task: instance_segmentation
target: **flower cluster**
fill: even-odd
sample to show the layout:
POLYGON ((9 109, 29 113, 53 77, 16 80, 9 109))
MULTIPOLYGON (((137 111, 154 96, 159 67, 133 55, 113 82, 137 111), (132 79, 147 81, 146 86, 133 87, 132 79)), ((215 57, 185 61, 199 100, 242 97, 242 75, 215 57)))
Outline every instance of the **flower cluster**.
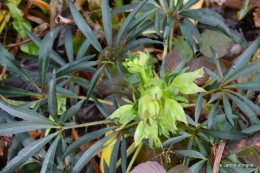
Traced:
POLYGON ((138 124, 134 136, 135 144, 137 145, 144 139, 148 139, 151 146, 155 144, 157 146, 161 146, 161 142, 159 136, 163 135, 168 136, 170 132, 175 133, 177 120, 187 124, 186 116, 182 104, 185 104, 188 100, 184 97, 180 96, 180 93, 185 94, 192 94, 205 91, 204 89, 196 85, 193 81, 197 78, 203 77, 204 72, 202 68, 192 72, 180 74, 170 81, 169 80, 161 79, 155 74, 153 74, 151 68, 147 65, 149 56, 142 52, 137 52, 132 59, 127 59, 124 65, 131 74, 139 74, 139 80, 140 78, 138 89, 140 96, 133 104, 127 104, 122 106, 113 113, 110 117, 111 119, 118 118, 122 128, 133 120, 138 122, 138 124))

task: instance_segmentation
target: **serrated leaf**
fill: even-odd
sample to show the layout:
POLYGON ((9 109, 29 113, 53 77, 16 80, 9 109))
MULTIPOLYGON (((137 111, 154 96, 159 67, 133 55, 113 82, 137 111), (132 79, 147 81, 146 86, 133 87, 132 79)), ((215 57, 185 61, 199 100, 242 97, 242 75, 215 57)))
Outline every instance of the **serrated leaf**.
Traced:
POLYGON ((64 26, 60 26, 51 31, 45 36, 40 45, 39 50, 38 62, 39 66, 39 76, 42 88, 44 87, 45 79, 49 64, 51 51, 52 49, 53 44, 55 39, 59 32, 62 28, 64 26))
POLYGON ((46 154, 46 155, 42 164, 41 172, 39 173, 42 173, 51 172, 52 166, 54 162, 54 158, 56 154, 56 151, 57 147, 60 137, 56 137, 56 138, 49 148, 47 153, 46 154))
POLYGON ((98 52, 101 52, 102 50, 102 48, 100 44, 95 36, 95 35, 90 27, 85 21, 79 12, 75 7, 71 1, 69 0, 69 7, 72 15, 74 19, 74 20, 78 27, 87 39, 89 39, 90 42, 98 52))
POLYGON ((135 16, 144 5, 147 1, 148 0, 144 0, 136 6, 133 11, 129 14, 124 22, 120 28, 117 35, 115 42, 115 50, 118 51, 119 46, 122 40, 128 29, 129 24, 131 24, 132 20, 133 22, 135 16))
POLYGON ((58 78, 62 76, 66 75, 75 71, 81 70, 84 69, 93 69, 93 66, 97 65, 97 62, 95 61, 87 61, 90 59, 94 57, 96 55, 89 55, 91 56, 84 57, 76 60, 71 63, 69 63, 65 65, 64 65, 58 69, 57 69, 56 73, 56 77, 58 78))
POLYGON ((219 57, 220 57, 224 56, 227 51, 227 49, 228 45, 231 40, 230 38, 223 34, 213 31, 208 30, 204 32, 203 32, 201 36, 201 44, 200 51, 203 55, 208 57, 212 57, 212 53, 211 48, 214 49, 218 56, 219 57))
POLYGON ((194 150, 174 150, 174 152, 175 152, 186 157, 197 158, 202 159, 206 158, 199 152, 194 150))
POLYGON ((68 58, 69 62, 73 62, 74 59, 73 50, 72 37, 71 30, 70 26, 67 26, 66 29, 64 43, 65 41, 65 48, 66 54, 68 58))
POLYGON ((191 47, 189 46, 182 36, 178 36, 174 42, 173 43, 174 46, 177 51, 179 56, 180 56, 181 59, 183 59, 187 58, 189 60, 192 58, 193 54, 191 47))
POLYGON ((100 149, 105 143, 107 141, 114 136, 115 136, 116 132, 113 133, 101 139, 94 144, 96 145, 93 145, 86 151, 84 153, 80 158, 75 165, 72 170, 73 173, 79 173, 82 169, 95 154, 97 154, 97 153, 100 149))
POLYGON ((31 157, 38 151, 47 143, 60 132, 56 132, 56 133, 49 135, 36 141, 35 141, 27 146, 19 152, 17 156, 10 161, 2 170, 2 172, 13 172, 26 161, 31 157))
POLYGON ((56 87, 56 80, 55 69, 54 69, 52 78, 50 82, 48 97, 48 109, 51 116, 57 121, 58 117, 58 108, 57 104, 56 87))
POLYGON ((108 44, 108 46, 112 46, 112 24, 111 13, 109 4, 109 0, 102 0, 102 7, 101 5, 102 13, 102 17, 103 23, 105 34, 106 39, 108 44))
POLYGON ((28 109, 15 106, 8 104, 3 101, 0 100, 0 105, 1 109, 12 115, 28 121, 35 122, 49 123, 52 124, 53 122, 47 118, 46 118, 42 115, 34 111, 28 109))
POLYGON ((75 150, 82 145, 94 139, 95 139, 100 136, 105 134, 107 132, 116 128, 117 127, 109 127, 107 128, 101 129, 87 134, 81 137, 69 145, 65 152, 63 154, 62 158, 66 157, 69 154, 75 150))
POLYGON ((2 136, 10 134, 15 134, 28 131, 39 129, 56 128, 60 128, 56 126, 49 123, 42 123, 34 122, 22 121, 18 121, 20 122, 16 122, 1 124, 0 129, 0 135, 2 136))

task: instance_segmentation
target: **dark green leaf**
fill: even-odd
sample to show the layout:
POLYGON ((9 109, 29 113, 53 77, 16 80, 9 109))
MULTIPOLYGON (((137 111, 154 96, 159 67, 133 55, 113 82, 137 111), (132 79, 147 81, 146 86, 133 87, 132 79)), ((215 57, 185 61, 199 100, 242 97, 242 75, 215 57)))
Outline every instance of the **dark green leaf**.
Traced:
POLYGON ((246 102, 239 98, 229 93, 226 93, 228 97, 230 97, 243 112, 249 117, 250 121, 253 125, 258 124, 260 123, 259 119, 258 118, 253 110, 246 102))
POLYGON ((30 96, 37 97, 41 97, 42 95, 36 93, 21 89, 21 88, 10 87, 8 86, 9 87, 5 86, 0 86, 0 95, 2 95, 4 97, 25 97, 30 96))
POLYGON ((90 85, 88 89, 87 96, 86 94, 87 102, 89 98, 93 91, 95 87, 97 82, 98 82, 99 78, 100 75, 104 67, 103 65, 102 67, 101 67, 96 71, 91 80, 90 85))
POLYGON ((87 169, 86 173, 93 173, 94 163, 93 161, 92 163, 87 169))
POLYGON ((73 50, 72 37, 71 30, 70 26, 67 26, 66 29, 65 38, 64 42, 65 40, 65 48, 66 54, 68 58, 69 62, 73 62, 74 59, 73 50))
POLYGON ((228 85, 222 88, 230 88, 241 89, 246 90, 259 91, 260 81, 256 81, 254 82, 245 82, 239 83, 228 85))
POLYGON ((124 79, 124 73, 121 65, 118 60, 117 62, 116 60, 116 64, 117 70, 121 78, 124 79))
POLYGON ((92 95, 93 96, 91 96, 96 106, 102 114, 103 115, 106 117, 110 117, 108 116, 110 115, 104 106, 99 102, 97 98, 92 95))
POLYGON ((16 122, 1 124, 0 129, 0 135, 2 136, 10 134, 15 134, 28 131, 39 129, 56 128, 60 128, 57 126, 55 126, 51 124, 47 123, 30 122, 26 121, 18 121, 20 122, 16 122))
POLYGON ((221 79, 223 77, 222 72, 218 59, 216 51, 211 47, 210 48, 212 54, 213 60, 213 61, 215 64, 218 70, 218 72, 220 76, 221 79))
POLYGON ((46 118, 42 115, 34 111, 28 109, 15 106, 9 104, 5 102, 0 100, 0 105, 1 109, 12 115, 28 121, 35 122, 48 123, 52 124, 53 122, 47 118, 46 118))
POLYGON ((204 159, 205 158, 202 154, 197 151, 193 150, 177 150, 173 151, 181 155, 188 157, 195 158, 204 159))
POLYGON ((169 6, 166 0, 159 0, 160 3, 163 8, 167 11, 169 11, 169 6))
POLYGON ((211 110, 208 116, 208 121, 207 119, 208 125, 208 129, 215 129, 215 123, 217 122, 214 122, 216 114, 216 111, 218 107, 219 103, 219 101, 218 101, 211 110))
POLYGON ((209 74, 209 76, 217 81, 220 81, 220 79, 215 73, 208 69, 209 68, 204 67, 204 70, 207 71, 205 72, 209 74))
POLYGON ((129 26, 133 20, 135 16, 147 1, 148 0, 144 0, 136 6, 133 11, 129 14, 124 22, 120 28, 117 35, 115 43, 115 50, 117 51, 122 40, 127 31, 129 26))
POLYGON ((90 43, 94 46, 97 51, 100 52, 102 51, 102 47, 101 46, 90 27, 83 18, 79 12, 75 7, 71 1, 69 0, 69 4, 70 10, 75 22, 86 38, 89 39, 90 43))
POLYGON ((116 143, 114 145, 110 159, 109 173, 115 173, 116 171, 116 167, 117 159, 119 150, 120 140, 121 142, 121 137, 120 135, 117 139, 116 143))
POLYGON ((124 47, 120 53, 121 55, 128 51, 129 50, 131 50, 135 48, 144 44, 162 44, 162 42, 160 41, 154 40, 147 38, 142 38, 131 42, 124 46, 124 47))
POLYGON ((247 128, 240 132, 251 134, 255 132, 260 131, 260 126, 258 125, 255 125, 251 126, 247 128))
POLYGON ((186 1, 188 2, 186 3, 182 6, 181 11, 184 11, 188 9, 192 6, 198 2, 200 1, 198 0, 188 0, 190 1, 186 1))
POLYGON ((77 54, 76 59, 79 59, 83 57, 90 45, 90 43, 88 39, 86 39, 83 43, 79 49, 77 54))
POLYGON ((115 132, 101 139, 94 144, 96 145, 93 145, 85 152, 84 153, 75 165, 72 170, 73 173, 79 173, 82 169, 95 154, 97 154, 97 153, 100 149, 105 143, 107 141, 114 136, 117 132, 115 132))
POLYGON ((139 27, 131 33, 131 34, 127 39, 127 43, 131 43, 131 41, 135 39, 143 32, 149 28, 154 24, 154 21, 147 21, 145 22, 139 27))
POLYGON ((66 75, 75 71, 81 70, 84 69, 91 69, 93 68, 91 67, 96 65, 96 61, 87 61, 90 59, 94 57, 96 55, 89 55, 91 56, 84 57, 76 60, 71 63, 67 63, 69 64, 64 65, 58 69, 57 69, 56 73, 56 77, 58 78, 62 76, 66 75))
POLYGON ((81 137, 74 142, 70 145, 69 146, 64 153, 62 157, 63 158, 67 156, 67 155, 71 153, 79 147, 84 144, 94 139, 95 139, 109 131, 114 129, 117 127, 108 127, 110 128, 106 128, 95 131, 87 134, 81 137))
POLYGON ((171 17, 167 22, 166 26, 165 26, 163 34, 163 38, 164 40, 168 38, 168 37, 171 33, 174 26, 174 17, 171 17))
MULTIPOLYGON (((65 62, 55 51, 51 50, 50 57, 56 62, 60 65, 62 66, 62 65, 66 64, 65 62)), ((38 47, 40 47, 41 43, 41 40, 37 37, 34 35, 29 31, 25 29, 26 34, 27 34, 38 47)))
POLYGON ((52 49, 53 43, 60 30, 61 30, 63 26, 60 26, 51 31, 45 36, 40 45, 39 50, 38 60, 39 68, 39 76, 42 88, 44 87, 45 79, 49 64, 51 51, 52 49))
POLYGON ((208 102, 209 103, 211 103, 220 97, 222 94, 221 92, 216 92, 211 98, 208 102))
POLYGON ((66 122, 68 120, 78 112, 82 105, 85 100, 83 98, 82 100, 77 103, 78 104, 71 106, 61 117, 60 115, 59 121, 62 123, 66 122))
POLYGON ((18 153, 21 149, 22 151, 23 146, 21 142, 20 142, 16 136, 14 136, 12 140, 12 143, 9 149, 8 157, 7 162, 8 162, 13 159, 17 154, 18 156, 18 153))
POLYGON ((208 157, 208 154, 205 148, 200 141, 201 140, 197 138, 199 137, 195 136, 195 139, 197 144, 199 148, 200 153, 205 157, 208 157))
POLYGON ((192 23, 190 19, 186 19, 182 22, 184 22, 186 27, 188 27, 188 28, 195 37, 198 44, 200 44, 200 34, 198 30, 194 24, 192 23))
POLYGON ((111 13, 109 4, 109 0, 102 0, 102 7, 101 5, 102 13, 102 17, 104 29, 107 42, 108 46, 112 46, 112 24, 111 13))
POLYGON ((155 12, 155 22, 154 20, 155 24, 156 34, 159 35, 160 35, 161 22, 161 18, 159 9, 158 8, 155 12))
POLYGON ((37 152, 47 143, 60 132, 56 132, 56 133, 49 135, 36 141, 35 141, 27 146, 19 152, 17 156, 8 163, 2 170, 3 173, 6 172, 14 172, 14 170, 15 170, 25 162, 37 152))
POLYGON ((32 84, 34 88, 40 91, 39 87, 36 84, 27 73, 21 66, 16 59, 14 59, 10 53, 0 44, 0 62, 2 65, 3 66, 12 73, 13 73, 18 76, 22 78, 21 79, 32 84))
POLYGON ((116 9, 113 9, 111 13, 114 14, 121 13, 125 12, 134 8, 138 5, 140 4, 138 3, 132 3, 130 4, 129 4, 115 8, 116 9))
POLYGON ((44 159, 44 161, 42 165, 41 172, 42 173, 51 172, 51 169, 54 162, 54 157, 56 153, 57 146, 60 138, 58 135, 56 138, 49 148, 47 153, 44 159))
POLYGON ((181 141, 186 138, 192 136, 189 134, 185 134, 183 135, 171 138, 162 143, 162 146, 165 147, 172 145, 181 141))
POLYGON ((241 68, 245 66, 250 59, 254 52, 256 51, 260 44, 260 36, 257 37, 257 38, 245 51, 237 58, 233 64, 228 70, 225 76, 224 77, 225 82, 224 80, 224 82, 227 83, 227 80, 238 72, 241 68))
POLYGON ((196 45, 192 37, 191 32, 184 22, 178 22, 179 28, 181 32, 181 33, 187 42, 190 47, 192 48, 193 52, 194 53, 195 53, 197 49, 196 46, 196 45))
POLYGON ((195 122, 197 125, 200 116, 202 107, 202 103, 203 95, 204 93, 201 92, 198 97, 195 108, 195 122))
POLYGON ((127 151, 125 138, 123 134, 122 137, 121 148, 120 152, 121 150, 121 164, 122 172, 126 172, 127 159, 127 155, 126 151, 127 151))
POLYGON ((200 131, 209 135, 213 137, 217 137, 218 138, 223 139, 238 140, 243 138, 249 135, 250 134, 239 132, 233 131, 229 131, 213 130, 201 129, 200 131))
POLYGON ((56 120, 58 119, 58 108, 57 104, 56 89, 56 80, 55 69, 54 69, 52 78, 50 82, 48 97, 48 109, 51 116, 56 120))
POLYGON ((229 122, 230 122, 233 127, 234 125, 234 123, 232 117, 232 108, 230 104, 228 99, 227 99, 225 95, 222 95, 223 103, 224 108, 226 116, 229 122))
POLYGON ((204 164, 205 162, 205 160, 202 160, 194 164, 190 167, 191 170, 195 172, 199 172, 204 164))

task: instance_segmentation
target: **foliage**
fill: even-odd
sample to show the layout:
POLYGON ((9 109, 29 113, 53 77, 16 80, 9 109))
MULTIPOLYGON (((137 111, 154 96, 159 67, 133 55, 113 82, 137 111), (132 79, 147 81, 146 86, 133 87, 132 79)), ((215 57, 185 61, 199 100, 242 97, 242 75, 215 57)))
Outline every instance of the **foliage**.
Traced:
MULTIPOLYGON (((145 0, 135 3, 111 9, 107 0, 103 0, 101 5, 102 21, 106 42, 105 46, 96 36, 97 31, 93 31, 81 14, 69 0, 69 8, 76 25, 86 38, 77 52, 73 52, 72 35, 71 26, 67 25, 59 26, 45 35, 42 40, 34 35, 26 27, 22 30, 40 49, 37 57, 25 54, 24 57, 37 63, 37 72, 28 71, 10 52, 0 45, 0 63, 11 75, 1 81, 0 92, 1 99, 0 104, 0 135, 14 134, 11 148, 18 148, 9 151, 8 162, 1 172, 13 172, 17 169, 25 172, 27 168, 34 169, 38 172, 80 172, 85 168, 87 172, 92 172, 94 159, 98 153, 102 152, 100 168, 103 172, 114 173, 120 165, 122 172, 130 172, 135 160, 146 145, 151 151, 160 150, 163 157, 164 166, 168 171, 183 169, 189 171, 198 172, 203 168, 208 172, 213 172, 216 156, 214 148, 224 142, 236 142, 259 130, 259 120, 260 108, 250 98, 254 91, 259 91, 259 60, 255 61, 250 60, 260 44, 260 35, 250 45, 230 31, 223 21, 223 17, 208 9, 189 9, 199 0, 191 0, 184 4, 182 0, 174 1, 158 0, 145 0), (244 52, 236 59, 230 67, 224 67, 219 58, 225 54, 224 49, 232 39, 246 48, 244 52), (151 64, 152 56, 147 52, 134 50, 142 45, 163 44, 163 60, 159 70, 151 64), (103 116, 101 120, 84 123, 77 122, 77 114, 81 108, 88 107, 93 102, 103 116), (106 80, 112 81, 123 81, 122 91, 130 90, 130 94, 125 92, 117 94, 121 91, 109 91, 110 97, 98 90, 98 85, 106 80), (97 125, 102 125, 100 129, 85 134, 73 141, 68 134, 76 129, 89 127, 97 125), (64 43, 66 60, 52 48, 56 38, 65 30, 64 43), (121 13, 125 15, 125 19, 114 37, 112 15, 121 13), (170 70, 166 70, 166 62, 173 61, 169 56, 174 46, 181 60, 170 70), (193 69, 189 63, 197 59, 202 59, 213 64, 213 68, 209 68, 201 61, 200 67, 193 69), (30 90, 9 85, 10 81, 14 81, 20 79, 29 85, 30 90), (44 133, 40 139, 35 139, 27 132, 38 129, 44 133), (162 41, 144 37, 151 31, 161 37, 162 41), (94 72, 93 76, 88 79, 78 74, 82 72, 94 72), (92 141, 96 142, 78 152, 78 148, 92 141), (197 26, 209 29, 201 34, 197 26), (84 90, 83 94, 76 91, 76 85, 84 90), (241 78, 247 76, 246 81, 239 82, 241 78), (181 36, 175 34, 176 29, 180 31, 181 36), (190 19, 200 22, 198 26, 190 19), (202 78, 202 85, 196 82, 202 78), (131 13, 125 12, 132 8, 131 13), (96 51, 98 55, 91 54, 96 51), (130 140, 135 141, 129 145, 130 140), (131 159, 126 158, 132 154, 131 159)), ((220 167, 220 172, 255 172, 259 171, 258 164, 249 169, 242 167, 220 167)), ((219 164, 239 164, 238 155, 222 157, 219 164)), ((253 153, 245 158, 254 161, 260 157, 256 150, 249 150, 253 153)), ((112 90, 112 86, 108 85, 106 90, 112 90)), ((243 151, 240 155, 244 156, 243 151)))

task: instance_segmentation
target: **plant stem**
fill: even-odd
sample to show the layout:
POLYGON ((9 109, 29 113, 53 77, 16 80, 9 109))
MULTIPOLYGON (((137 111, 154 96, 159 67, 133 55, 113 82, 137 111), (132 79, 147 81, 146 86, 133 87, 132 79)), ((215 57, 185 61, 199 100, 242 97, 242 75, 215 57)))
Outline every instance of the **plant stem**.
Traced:
POLYGON ((126 171, 126 173, 129 173, 131 168, 132 168, 132 166, 134 162, 136 159, 136 158, 140 151, 143 145, 143 143, 140 143, 135 152, 130 162, 126 171))
POLYGON ((64 131, 66 129, 76 128, 85 127, 97 125, 102 124, 106 124, 111 123, 111 120, 101 120, 103 121, 98 121, 89 123, 79 124, 74 126, 68 127, 64 127, 64 131))

